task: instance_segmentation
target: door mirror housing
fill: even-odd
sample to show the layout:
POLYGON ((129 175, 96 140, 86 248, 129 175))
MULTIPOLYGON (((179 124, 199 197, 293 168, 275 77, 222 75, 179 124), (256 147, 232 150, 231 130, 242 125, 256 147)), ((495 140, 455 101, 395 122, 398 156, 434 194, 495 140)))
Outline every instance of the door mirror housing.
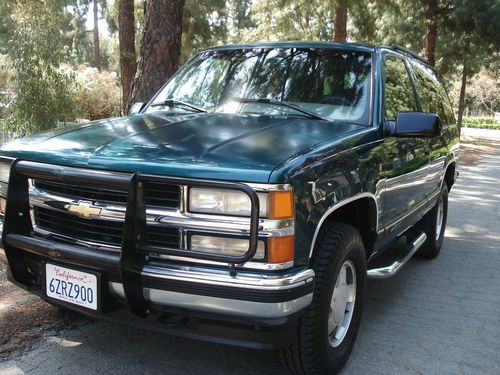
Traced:
POLYGON ((441 133, 441 128, 442 126, 440 117, 434 113, 412 112, 399 112, 396 121, 393 136, 398 137, 427 138, 438 137, 441 133))
POLYGON ((139 113, 143 108, 145 104, 146 103, 141 102, 137 102, 131 105, 129 113, 131 115, 139 113))

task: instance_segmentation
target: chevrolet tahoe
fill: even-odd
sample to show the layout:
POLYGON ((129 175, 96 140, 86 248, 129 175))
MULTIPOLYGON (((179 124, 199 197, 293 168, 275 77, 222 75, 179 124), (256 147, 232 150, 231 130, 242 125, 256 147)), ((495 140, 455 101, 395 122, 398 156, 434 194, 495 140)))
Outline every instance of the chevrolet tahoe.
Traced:
POLYGON ((414 254, 433 259, 440 253, 446 225, 449 191, 457 178, 458 134, 452 107, 438 75, 422 58, 399 46, 383 47, 354 44, 282 42, 231 45, 203 50, 188 60, 148 103, 137 105, 133 114, 28 136, 3 145, 0 151, 0 218, 2 237, 0 256, 7 264, 10 281, 57 306, 99 318, 186 337, 254 348, 279 348, 284 363, 290 372, 300 374, 335 373, 348 359, 359 328, 367 279, 393 277, 414 254), (404 241, 397 251, 386 251, 394 243, 404 241))

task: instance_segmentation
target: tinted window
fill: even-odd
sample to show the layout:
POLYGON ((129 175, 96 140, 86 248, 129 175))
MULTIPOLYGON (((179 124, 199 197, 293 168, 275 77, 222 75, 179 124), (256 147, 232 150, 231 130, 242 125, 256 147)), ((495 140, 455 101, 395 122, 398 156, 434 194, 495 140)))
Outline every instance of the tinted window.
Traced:
POLYGON ((402 59, 392 57, 388 57, 384 60, 385 82, 385 115, 387 119, 396 120, 398 112, 411 111, 417 111, 416 102, 413 87, 411 83, 405 63, 402 59))
MULTIPOLYGON (((342 120, 350 120, 363 123, 368 123, 371 94, 371 54, 367 53, 333 49, 293 48, 253 48, 247 49, 217 50, 204 52, 198 55, 179 71, 155 99, 154 103, 160 103, 168 99, 174 99, 190 103, 208 110, 228 112, 300 115, 297 111, 284 107, 256 103, 248 104, 239 103, 231 98, 269 99, 293 103, 324 117, 342 120)), ((147 110, 169 110, 155 105, 147 110)))
POLYGON ((412 62, 412 66, 414 72, 417 91, 419 97, 423 112, 436 113, 439 115, 443 123, 453 123, 454 119, 453 110, 445 90, 435 72, 430 68, 418 62, 412 62))

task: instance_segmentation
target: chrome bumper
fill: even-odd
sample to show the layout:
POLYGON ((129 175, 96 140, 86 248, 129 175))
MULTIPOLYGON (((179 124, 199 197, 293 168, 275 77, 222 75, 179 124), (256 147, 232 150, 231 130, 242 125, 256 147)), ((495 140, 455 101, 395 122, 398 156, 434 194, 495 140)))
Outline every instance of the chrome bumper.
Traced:
MULTIPOLYGON (((313 295, 314 273, 312 269, 291 270, 279 272, 240 270, 233 276, 228 269, 198 265, 194 266, 180 263, 152 262, 144 267, 142 274, 144 298, 154 307, 173 307, 208 313, 247 318, 264 319, 285 318, 306 308, 312 301, 313 295)), ((27 247, 19 245, 22 250, 59 262, 65 262, 64 248, 58 249, 58 257, 54 258, 53 251, 58 245, 52 242, 49 250, 44 250, 40 247, 27 247)), ((126 301, 123 286, 120 282, 109 282, 108 287, 111 295, 120 301, 126 301)), ((104 251, 89 251, 76 260, 84 269, 90 259, 85 257, 92 253, 104 251)), ((113 260, 109 255, 108 266, 118 267, 119 255, 115 253, 113 260)), ((7 263, 3 246, 0 241, 0 260, 7 263)), ((77 258, 72 258, 73 262, 68 267, 79 269, 74 262, 77 258)), ((0 237, 2 233, 2 224, 0 220, 0 237)))
MULTIPOLYGON (((216 271, 199 267, 177 266, 161 267, 147 266, 142 275, 149 287, 143 288, 144 298, 154 306, 170 306, 192 310, 218 314, 242 317, 266 319, 282 318, 293 314, 307 307, 312 301, 312 288, 314 280, 314 272, 311 268, 277 276, 271 276, 261 273, 256 274, 250 273, 238 272, 236 276, 231 276, 228 271, 216 271), (187 282, 192 293, 181 292, 182 288, 182 282, 187 282), (178 290, 168 290, 172 282, 180 282, 178 290), (296 295, 299 289, 309 291, 301 295, 296 295), (288 299, 286 294, 293 298, 288 299)), ((123 300, 125 296, 122 284, 115 282, 110 282, 109 287, 111 294, 119 299, 123 300)))

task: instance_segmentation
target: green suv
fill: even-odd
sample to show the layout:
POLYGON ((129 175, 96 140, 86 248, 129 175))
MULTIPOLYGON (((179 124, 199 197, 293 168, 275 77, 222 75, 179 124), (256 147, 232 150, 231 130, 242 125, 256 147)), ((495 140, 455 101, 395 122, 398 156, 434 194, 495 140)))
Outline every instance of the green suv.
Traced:
POLYGON ((447 219, 448 193, 457 178, 458 135, 452 108, 436 72, 416 55, 400 47, 379 47, 351 44, 289 42, 232 45, 209 49, 196 54, 170 79, 148 103, 136 106, 135 114, 29 136, 4 145, 0 152, 0 201, 2 241, 0 256, 8 265, 9 280, 53 304, 88 315, 186 337, 255 348, 280 348, 285 365, 292 373, 321 374, 340 370, 352 350, 360 322, 367 278, 385 278, 394 275, 415 252, 428 259, 439 255, 447 219), (395 242, 407 242, 397 251, 383 252, 395 242))

